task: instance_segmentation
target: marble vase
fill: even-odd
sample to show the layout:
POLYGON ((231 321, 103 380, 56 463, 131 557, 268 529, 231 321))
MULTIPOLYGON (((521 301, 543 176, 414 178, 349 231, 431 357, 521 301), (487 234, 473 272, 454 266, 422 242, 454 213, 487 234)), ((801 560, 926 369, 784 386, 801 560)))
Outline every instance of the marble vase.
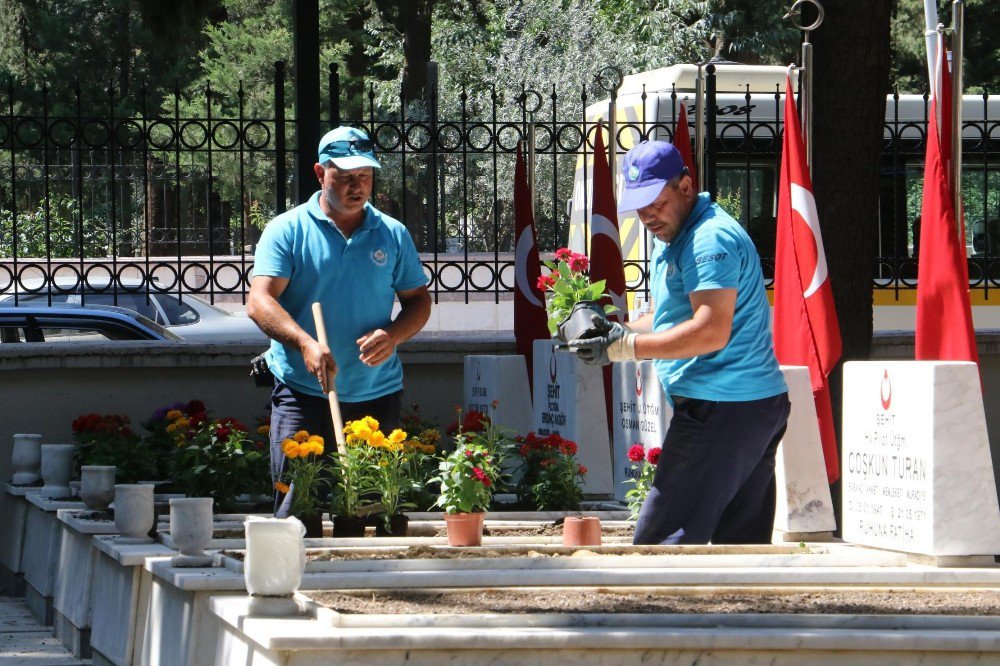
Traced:
POLYGON ((153 485, 149 484, 115 484, 114 509, 115 525, 121 535, 117 543, 130 544, 152 543, 153 539, 148 534, 154 523, 153 485))
POLYGON ((202 567, 211 566, 213 558, 203 551, 209 543, 213 533, 213 498, 174 498, 169 500, 170 512, 170 534, 180 553, 171 559, 171 565, 178 567, 202 567))
POLYGON ((41 449, 41 473, 44 484, 40 492, 40 496, 46 498, 71 498, 71 489, 69 485, 72 475, 76 446, 72 444, 42 444, 41 449))
POLYGON ((15 485, 29 485, 39 481, 40 475, 42 434, 13 434, 14 441, 11 462, 13 473, 11 482, 15 485))
POLYGON ((297 518, 262 518, 250 515, 245 522, 246 554, 244 566, 247 592, 252 596, 291 598, 300 585, 305 566, 305 526, 297 518))
POLYGON ((116 466, 108 466, 86 465, 81 467, 81 479, 80 496, 86 507, 94 511, 106 511, 110 503, 114 500, 115 490, 116 466))

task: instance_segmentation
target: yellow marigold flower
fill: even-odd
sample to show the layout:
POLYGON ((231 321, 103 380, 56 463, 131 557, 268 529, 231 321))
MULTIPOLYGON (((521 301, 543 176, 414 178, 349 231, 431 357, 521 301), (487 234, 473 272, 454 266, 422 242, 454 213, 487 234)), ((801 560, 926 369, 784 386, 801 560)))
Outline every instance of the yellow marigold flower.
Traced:
POLYGON ((286 457, 293 459, 299 456, 301 452, 299 445, 294 439, 285 439, 282 444, 282 450, 286 457))
POLYGON ((321 439, 318 442, 311 439, 306 443, 301 446, 307 448, 308 453, 314 454, 318 456, 323 454, 324 450, 324 446, 321 439))
POLYGON ((179 428, 187 428, 190 424, 190 420, 186 418, 180 418, 173 424, 179 428))
POLYGON ((175 423, 171 423, 166 426, 166 432, 171 433, 175 432, 179 426, 175 423))
POLYGON ((388 438, 390 442, 394 443, 399 443, 404 441, 407 437, 407 433, 401 429, 396 428, 392 431, 388 438))
POLYGON ((274 488, 283 494, 288 494, 290 488, 287 484, 280 482, 275 482, 273 486, 274 488))
POLYGON ((268 425, 262 425, 257 428, 257 433, 261 435, 269 434, 270 430, 270 426, 268 425))
POLYGON ((167 412, 166 419, 170 421, 175 421, 183 417, 183 413, 179 410, 174 409, 167 412))
POLYGON ((379 430, 375 430, 371 435, 368 441, 370 445, 377 448, 386 446, 386 439, 384 434, 379 430))
POLYGON ((369 429, 376 432, 379 428, 379 422, 375 419, 369 416, 365 416, 362 420, 369 429))
POLYGON ((433 443, 439 441, 441 436, 440 432, 436 429, 432 428, 429 428, 422 431, 418 438, 426 443, 433 443))
POLYGON ((309 442, 313 442, 318 443, 322 447, 325 443, 324 438, 318 435, 311 435, 308 439, 309 442))
POLYGON ((300 430, 293 435, 292 439, 299 443, 305 442, 309 437, 309 433, 304 430, 300 430))
POLYGON ((380 460, 377 464, 381 467, 387 467, 389 463, 385 460, 380 460))
POLYGON ((367 424, 363 421, 354 421, 351 426, 351 430, 354 436, 366 441, 371 437, 373 429, 369 428, 367 424))

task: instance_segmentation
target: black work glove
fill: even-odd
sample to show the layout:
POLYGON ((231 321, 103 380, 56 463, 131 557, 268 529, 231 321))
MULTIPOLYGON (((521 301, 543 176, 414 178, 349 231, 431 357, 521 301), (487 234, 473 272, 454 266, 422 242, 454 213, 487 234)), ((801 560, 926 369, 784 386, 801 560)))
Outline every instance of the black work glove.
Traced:
POLYGON ((574 353, 587 364, 604 366, 612 362, 631 360, 636 360, 634 347, 636 335, 620 323, 614 322, 595 314, 593 318, 595 336, 572 340, 567 343, 566 348, 574 353))

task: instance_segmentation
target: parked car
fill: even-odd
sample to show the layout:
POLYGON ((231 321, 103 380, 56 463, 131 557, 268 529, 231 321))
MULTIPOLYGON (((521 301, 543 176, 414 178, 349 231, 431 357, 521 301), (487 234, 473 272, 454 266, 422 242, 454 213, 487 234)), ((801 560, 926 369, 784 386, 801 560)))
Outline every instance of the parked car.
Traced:
MULTIPOLYGON (((202 342, 226 342, 247 341, 267 343, 268 339, 246 314, 235 314, 218 307, 195 295, 158 291, 150 287, 148 295, 145 284, 140 280, 123 280, 116 294, 106 278, 100 281, 92 279, 81 286, 75 278, 57 278, 54 288, 40 279, 26 279, 17 292, 17 307, 49 305, 50 294, 52 305, 70 305, 80 307, 115 306, 132 310, 180 335, 184 340, 202 342)), ((12 307, 16 304, 14 292, 0 296, 0 307, 12 307)))
POLYGON ((53 342, 58 343, 139 340, 182 341, 181 337, 166 328, 131 310, 109 306, 80 307, 62 306, 34 306, 26 305, 19 307, 0 307, 0 343, 35 342, 53 342))

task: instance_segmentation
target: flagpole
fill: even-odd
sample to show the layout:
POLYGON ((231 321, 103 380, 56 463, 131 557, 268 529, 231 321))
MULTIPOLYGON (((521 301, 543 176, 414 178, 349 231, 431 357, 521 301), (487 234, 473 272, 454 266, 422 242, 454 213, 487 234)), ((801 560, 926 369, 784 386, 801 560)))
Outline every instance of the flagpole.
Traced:
POLYGON ((963 97, 964 19, 964 0, 954 0, 952 5, 953 9, 952 22, 952 115, 952 139, 951 150, 952 180, 954 201, 953 202, 958 235, 961 242, 964 238, 961 189, 962 171, 962 119, 963 97))
POLYGON ((928 80, 931 81, 932 93, 937 98, 937 91, 932 89, 937 87, 935 76, 937 64, 937 56, 938 34, 937 30, 938 20, 938 16, 936 0, 924 0, 925 20, 925 38, 927 53, 927 60, 928 80))
POLYGON ((697 157, 696 165, 699 185, 703 186, 705 182, 705 161, 704 157, 705 143, 705 107, 704 94, 705 82, 703 74, 703 64, 697 65, 697 76, 695 86, 695 150, 697 157))
POLYGON ((823 22, 825 15, 824 9, 819 0, 797 0, 788 11, 784 17, 793 19, 793 23, 804 32, 804 40, 801 48, 800 89, 800 120, 804 137, 806 156, 806 162, 811 177, 813 165, 813 137, 812 133, 813 107, 812 95, 813 91, 813 46, 810 41, 811 32, 819 27, 823 22), (817 18, 813 23, 807 26, 800 25, 794 20, 802 15, 800 6, 807 2, 815 6, 817 13, 817 18))

